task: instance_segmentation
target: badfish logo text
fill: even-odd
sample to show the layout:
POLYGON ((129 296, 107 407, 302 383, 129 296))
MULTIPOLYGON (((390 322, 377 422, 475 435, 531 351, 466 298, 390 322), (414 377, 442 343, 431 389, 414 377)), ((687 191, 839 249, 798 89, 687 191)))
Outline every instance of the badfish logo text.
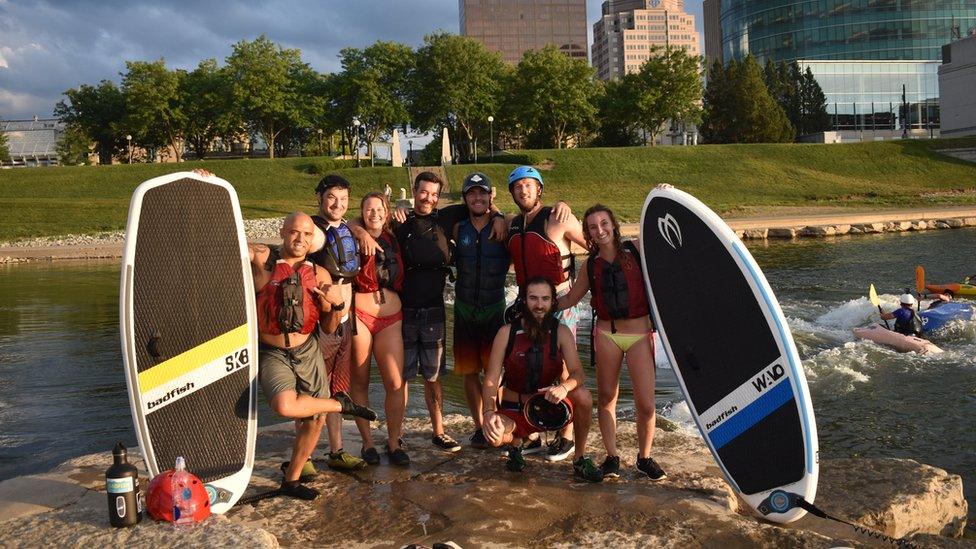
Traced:
POLYGON ((670 213, 665 215, 665 217, 658 219, 658 223, 659 231, 667 243, 675 250, 682 245, 682 237, 680 227, 674 217, 670 213))

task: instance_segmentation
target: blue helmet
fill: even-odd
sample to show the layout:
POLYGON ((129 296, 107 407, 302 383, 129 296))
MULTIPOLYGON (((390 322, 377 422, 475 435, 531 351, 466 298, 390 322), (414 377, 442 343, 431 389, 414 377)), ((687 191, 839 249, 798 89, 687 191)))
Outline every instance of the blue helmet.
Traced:
POLYGON ((537 180, 540 186, 540 191, 544 185, 542 177, 538 170, 531 166, 519 166, 511 172, 508 179, 510 193, 514 184, 514 183, 524 178, 531 178, 537 180))

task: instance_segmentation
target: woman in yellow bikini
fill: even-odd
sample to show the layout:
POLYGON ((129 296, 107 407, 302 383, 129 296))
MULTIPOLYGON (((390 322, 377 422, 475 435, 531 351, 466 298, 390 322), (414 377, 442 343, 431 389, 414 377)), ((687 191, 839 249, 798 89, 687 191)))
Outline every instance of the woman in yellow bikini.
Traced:
POLYGON ((655 427, 655 367, 653 345, 654 330, 650 318, 650 309, 644 284, 639 253, 632 241, 621 242, 619 224, 610 208, 597 204, 586 211, 583 221, 585 237, 590 253, 569 293, 558 301, 561 309, 575 305, 589 290, 595 315, 592 345, 594 351, 599 410, 598 420, 607 455, 601 467, 606 477, 619 477, 620 460, 615 442, 617 405, 621 367, 625 356, 632 383, 637 419, 638 451, 636 466, 638 471, 653 480, 666 479, 666 474, 650 456, 655 427))
MULTIPOLYGON (((399 443, 406 404, 402 374, 404 359, 403 341, 401 332, 402 318, 401 303, 398 292, 402 290, 404 267, 397 241, 389 229, 390 206, 384 193, 371 192, 361 200, 361 218, 357 221, 376 240, 378 247, 376 254, 363 258, 361 270, 354 281, 357 330, 353 338, 353 367, 351 373, 351 396, 355 402, 367 402, 370 371, 370 356, 374 356, 385 388, 385 408, 388 436, 387 455, 391 464, 405 466, 409 464, 409 458, 399 443)), ((362 458, 369 464, 374 465, 380 462, 379 454, 376 450, 368 422, 364 420, 356 422, 363 439, 362 458)))

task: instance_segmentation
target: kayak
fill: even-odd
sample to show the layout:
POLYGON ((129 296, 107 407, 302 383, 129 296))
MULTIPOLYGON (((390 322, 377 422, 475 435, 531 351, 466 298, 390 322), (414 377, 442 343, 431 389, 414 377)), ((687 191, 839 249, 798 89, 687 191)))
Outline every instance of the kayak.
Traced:
POLYGON ((963 296, 976 297, 976 285, 964 283, 951 283, 939 285, 931 284, 926 284, 925 287, 928 292, 936 294, 943 293, 953 296, 963 296))
POLYGON ((972 305, 966 303, 950 302, 946 302, 935 307, 921 311, 919 314, 922 320, 924 332, 933 332, 942 328, 951 321, 956 320, 969 321, 974 319, 974 309, 972 305))
POLYGON ((868 340, 891 347, 900 352, 916 352, 921 354, 930 353, 934 354, 944 352, 941 348, 924 339, 913 336, 907 336, 890 330, 880 325, 875 324, 867 327, 852 329, 855 337, 868 340))

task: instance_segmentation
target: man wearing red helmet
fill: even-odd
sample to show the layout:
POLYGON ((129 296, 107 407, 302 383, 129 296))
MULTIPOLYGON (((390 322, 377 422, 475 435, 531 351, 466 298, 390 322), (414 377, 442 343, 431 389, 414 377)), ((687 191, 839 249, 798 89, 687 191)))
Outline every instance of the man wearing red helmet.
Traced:
POLYGON ((520 472, 525 466, 521 443, 529 434, 545 430, 529 423, 525 417, 523 407, 526 401, 539 391, 544 389, 546 401, 554 403, 566 400, 571 401, 572 423, 577 442, 574 448, 573 468, 575 476, 590 482, 602 482, 603 472, 584 454, 591 419, 592 397, 583 384, 584 376, 573 333, 553 317, 556 304, 556 291, 552 282, 542 277, 533 277, 526 281, 521 318, 499 330, 494 340, 484 382, 483 394, 484 410, 483 422, 485 438, 494 447, 511 444, 507 469, 520 472), (496 399, 503 370, 505 377, 500 400, 496 399))

